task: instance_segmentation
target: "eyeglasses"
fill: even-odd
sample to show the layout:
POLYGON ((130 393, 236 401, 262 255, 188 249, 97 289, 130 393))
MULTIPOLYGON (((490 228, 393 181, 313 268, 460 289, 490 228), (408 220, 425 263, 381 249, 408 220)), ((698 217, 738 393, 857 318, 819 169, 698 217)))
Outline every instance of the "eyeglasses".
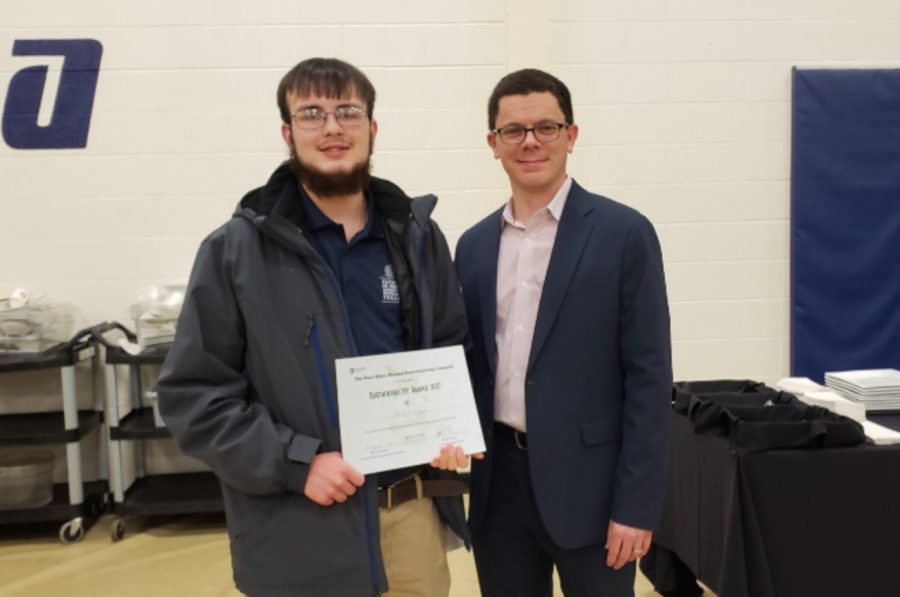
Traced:
POLYGON ((498 136, 503 144, 519 144, 524 142, 528 132, 532 132, 536 140, 540 142, 549 142, 558 139, 562 130, 570 125, 563 123, 559 123, 548 121, 539 123, 534 127, 529 128, 516 124, 511 124, 500 128, 494 129, 490 132, 498 136))
POLYGON ((338 107, 332 112, 327 112, 317 107, 302 108, 291 115, 298 128, 305 130, 313 130, 321 128, 325 126, 328 114, 333 114, 338 124, 343 127, 358 127, 365 123, 367 119, 367 114, 365 110, 357 106, 348 105, 338 107))

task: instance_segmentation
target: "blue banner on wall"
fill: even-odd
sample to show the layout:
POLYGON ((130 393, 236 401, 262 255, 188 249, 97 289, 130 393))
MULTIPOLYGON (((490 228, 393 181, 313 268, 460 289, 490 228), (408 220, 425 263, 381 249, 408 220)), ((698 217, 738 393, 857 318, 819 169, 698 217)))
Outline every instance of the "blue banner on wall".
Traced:
POLYGON ((821 382, 825 371, 877 368, 900 368, 900 70, 794 70, 791 201, 791 375, 810 377, 821 382))
POLYGON ((52 117, 48 125, 42 125, 38 122, 40 106, 44 98, 49 67, 45 65, 30 66, 15 73, 10 80, 2 115, 2 136, 9 146, 18 149, 65 149, 86 148, 103 46, 95 39, 49 39, 44 40, 15 40, 12 52, 13 56, 62 56, 64 60, 55 98, 48 98, 53 106, 52 117))

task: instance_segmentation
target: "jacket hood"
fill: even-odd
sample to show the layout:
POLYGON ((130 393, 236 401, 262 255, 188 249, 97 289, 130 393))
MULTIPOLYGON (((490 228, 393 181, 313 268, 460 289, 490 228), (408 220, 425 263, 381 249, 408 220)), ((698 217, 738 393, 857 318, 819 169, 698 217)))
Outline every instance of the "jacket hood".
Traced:
MULTIPOLYGON (((261 217, 266 217, 282 202, 296 202, 300 197, 296 175, 290 170, 290 163, 286 160, 273 173, 265 185, 250 191, 241 199, 232 217, 242 217, 253 221, 261 217)), ((422 227, 426 226, 436 205, 437 196, 430 194, 415 198, 411 198, 397 185, 385 179, 371 177, 368 189, 372 194, 376 208, 384 217, 402 222, 412 215, 422 227)))

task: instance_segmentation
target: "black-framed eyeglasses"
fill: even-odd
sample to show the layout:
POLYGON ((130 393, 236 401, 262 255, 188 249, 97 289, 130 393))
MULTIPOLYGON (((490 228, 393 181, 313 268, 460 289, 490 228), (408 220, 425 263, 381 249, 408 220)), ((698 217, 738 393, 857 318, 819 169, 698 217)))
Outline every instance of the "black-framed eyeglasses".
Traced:
POLYGON ((528 132, 532 132, 536 140, 540 142, 547 142, 554 141, 559 138, 561 131, 570 125, 566 123, 558 123, 550 121, 540 123, 533 127, 526 127, 516 124, 512 124, 492 130, 491 133, 497 135, 504 144, 519 144, 524 142, 528 132))
POLYGON ((293 120, 300 129, 307 130, 312 130, 324 127, 329 114, 333 114, 339 125, 343 127, 357 127, 365 123, 367 119, 367 115, 366 110, 357 106, 350 105, 338 106, 333 112, 328 112, 320 108, 316 107, 301 108, 291 115, 293 120))

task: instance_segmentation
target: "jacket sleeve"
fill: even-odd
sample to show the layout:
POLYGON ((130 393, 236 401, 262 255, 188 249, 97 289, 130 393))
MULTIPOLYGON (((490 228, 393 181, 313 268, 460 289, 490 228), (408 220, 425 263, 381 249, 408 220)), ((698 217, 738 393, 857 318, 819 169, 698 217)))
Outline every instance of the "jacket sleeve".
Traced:
POLYGON ((624 389, 622 445, 615 479, 611 518, 619 523, 645 529, 654 529, 661 515, 665 488, 667 439, 672 384, 670 323, 661 251, 657 237, 651 223, 642 216, 635 223, 627 238, 623 258, 619 326, 619 337, 624 389))
POLYGON ((429 252, 432 257, 432 262, 426 270, 426 275, 434 276, 430 285, 433 289, 433 346, 437 347, 461 344, 467 351, 469 346, 469 337, 466 313, 461 291, 446 238, 436 223, 432 222, 428 242, 430 243, 429 252))
POLYGON ((163 366, 157 386, 160 413, 183 452, 208 464, 221 480, 245 493, 261 495, 283 492, 302 492, 308 472, 308 466, 320 443, 318 439, 296 434, 288 427, 274 422, 267 409, 252 397, 244 365, 246 334, 243 317, 235 296, 226 248, 227 238, 224 227, 203 241, 195 260, 172 348, 163 366))

